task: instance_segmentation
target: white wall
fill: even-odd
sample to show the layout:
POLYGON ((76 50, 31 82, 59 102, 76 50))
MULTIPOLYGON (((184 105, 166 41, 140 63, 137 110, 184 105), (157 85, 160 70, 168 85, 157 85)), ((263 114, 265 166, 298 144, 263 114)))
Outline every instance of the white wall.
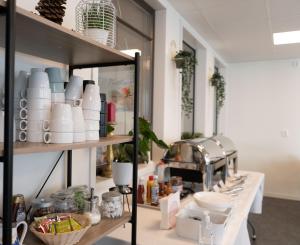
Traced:
POLYGON ((233 139, 239 151, 239 159, 240 169, 259 171, 266 173, 266 185, 265 187, 266 195, 277 197, 288 198, 300 200, 300 181, 299 177, 300 167, 300 112, 299 108, 300 102, 300 84, 299 80, 300 76, 300 67, 297 60, 279 60, 273 61, 233 64, 229 65, 227 73, 228 77, 227 96, 226 131, 227 135, 233 139), (288 137, 284 137, 284 130, 288 130, 288 137))

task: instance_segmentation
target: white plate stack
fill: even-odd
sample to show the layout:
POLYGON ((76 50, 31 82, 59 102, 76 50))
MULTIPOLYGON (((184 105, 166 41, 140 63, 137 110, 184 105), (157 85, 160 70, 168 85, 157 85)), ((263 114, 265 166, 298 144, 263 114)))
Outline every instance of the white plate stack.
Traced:
POLYGON ((28 116, 27 135, 27 142, 44 142, 44 131, 49 131, 49 124, 51 108, 51 91, 49 85, 49 81, 48 74, 41 69, 37 68, 31 68, 31 74, 29 78, 27 93, 27 104, 28 108, 27 112, 28 116))
POLYGON ((82 106, 83 110, 83 114, 85 122, 86 138, 88 140, 99 140, 100 116, 101 105, 100 92, 99 86, 94 84, 87 84, 84 91, 83 96, 82 106))

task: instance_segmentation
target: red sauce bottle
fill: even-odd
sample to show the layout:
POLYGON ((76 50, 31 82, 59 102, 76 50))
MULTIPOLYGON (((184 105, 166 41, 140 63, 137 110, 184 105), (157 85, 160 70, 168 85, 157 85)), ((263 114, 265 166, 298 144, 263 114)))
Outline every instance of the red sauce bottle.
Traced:
POLYGON ((139 180, 137 195, 137 203, 140 204, 144 204, 144 196, 145 192, 144 183, 144 179, 142 176, 139 180))

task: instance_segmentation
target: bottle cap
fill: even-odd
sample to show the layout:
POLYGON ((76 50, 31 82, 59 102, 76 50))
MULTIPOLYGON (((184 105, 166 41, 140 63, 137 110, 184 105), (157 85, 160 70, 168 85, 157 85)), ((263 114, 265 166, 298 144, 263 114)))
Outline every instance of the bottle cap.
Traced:
POLYGON ((154 177, 155 176, 149 176, 149 180, 152 181, 153 181, 154 177))

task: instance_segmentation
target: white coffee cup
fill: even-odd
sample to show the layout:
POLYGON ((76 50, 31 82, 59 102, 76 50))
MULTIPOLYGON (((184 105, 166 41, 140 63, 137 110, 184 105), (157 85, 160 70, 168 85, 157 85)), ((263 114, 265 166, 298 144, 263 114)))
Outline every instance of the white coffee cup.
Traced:
POLYGON ((81 98, 83 89, 83 80, 81 77, 77 76, 71 76, 66 88, 66 100, 76 100, 81 98))
POLYGON ((66 100, 66 104, 69 104, 73 107, 81 107, 82 105, 82 99, 78 99, 74 100, 66 100))
POLYGON ((28 99, 27 104, 28 110, 50 110, 51 108, 51 100, 49 99, 43 99, 37 98, 39 99, 28 99))
POLYGON ((83 100, 82 105, 83 109, 93 110, 97 111, 101 111, 101 103, 99 87, 98 85, 89 84, 87 85, 86 86, 85 91, 83 95, 83 100))
POLYGON ((23 98, 19 100, 19 106, 22 110, 22 108, 27 108, 27 106, 28 102, 26 98, 23 98))
POLYGON ((88 131, 99 131, 100 127, 100 122, 95 120, 85 120, 85 130, 88 131))
POLYGON ((40 131, 38 132, 45 131, 49 131, 50 129, 50 122, 47 120, 28 120, 27 130, 30 131, 40 131))
POLYGON ((51 100, 51 90, 48 88, 28 88, 27 91, 27 98, 28 100, 33 99, 46 99, 51 100))
POLYGON ((52 93, 51 96, 51 101, 53 104, 56 103, 65 103, 65 93, 52 93))
POLYGON ((33 121, 37 120, 39 121, 50 120, 51 116, 51 111, 49 110, 29 110, 28 113, 28 121, 33 121))
POLYGON ((23 130, 23 131, 27 130, 28 125, 28 121, 26 120, 20 120, 18 125, 18 129, 23 130))
POLYGON ((100 111, 91 110, 83 109, 83 113, 85 121, 86 120, 98 120, 99 122, 100 118, 100 111))
POLYGON ((15 98, 24 98, 25 96, 26 89, 28 85, 28 78, 29 74, 25 71, 20 71, 15 81, 15 98))
POLYGON ((87 141, 86 140, 85 132, 74 132, 73 135, 73 142, 76 143, 87 141))
POLYGON ((26 108, 22 108, 21 110, 20 108, 19 115, 20 119, 27 119, 28 117, 28 110, 26 108))
POLYGON ((51 115, 51 120, 71 121, 72 121, 72 113, 71 106, 68 104, 53 104, 51 115))
POLYGON ((85 124, 83 115, 82 108, 78 106, 79 107, 72 107, 72 112, 73 128, 73 132, 84 132, 85 130, 85 124))
POLYGON ((19 131, 18 136, 19 141, 22 142, 26 142, 27 140, 27 132, 25 131, 19 131))
POLYGON ((38 71, 33 73, 29 76, 29 82, 28 87, 31 88, 49 88, 49 81, 48 74, 45 72, 38 71))
POLYGON ((87 131, 85 132, 86 136, 86 140, 92 140, 96 141, 94 140, 99 140, 100 136, 99 138, 99 131, 87 131))
POLYGON ((73 131, 73 121, 71 120, 51 120, 50 122, 50 126, 51 132, 57 132, 64 133, 64 132, 68 133, 72 133, 73 131))
POLYGON ((45 134, 44 132, 43 139, 44 143, 48 144, 51 143, 73 143, 73 133, 69 133, 51 132, 46 132, 45 134))
POLYGON ((42 143, 44 140, 43 135, 44 137, 44 132, 42 131, 33 131, 27 130, 27 141, 29 142, 38 143, 42 143))

